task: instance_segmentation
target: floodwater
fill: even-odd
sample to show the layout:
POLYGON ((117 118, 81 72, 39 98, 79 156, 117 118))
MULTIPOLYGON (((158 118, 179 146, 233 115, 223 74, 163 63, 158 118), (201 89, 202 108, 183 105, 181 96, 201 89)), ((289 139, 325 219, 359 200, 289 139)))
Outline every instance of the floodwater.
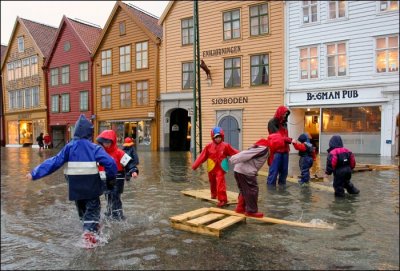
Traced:
MULTIPOLYGON (((214 207, 211 203, 183 195, 181 190, 209 188, 205 167, 191 171, 191 154, 187 152, 151 152, 139 151, 140 163, 140 177, 126 184, 122 200, 127 220, 121 223, 103 221, 103 236, 108 242, 104 245, 88 250, 76 245, 80 242, 82 229, 73 202, 68 201, 67 186, 61 169, 49 176, 35 182, 26 180, 25 175, 33 167, 55 154, 57 150, 47 150, 40 155, 38 149, 24 148, 1 148, 1 270, 37 269, 50 270, 121 270, 144 269, 148 270, 243 269, 253 270, 262 269, 298 270, 311 269, 395 269, 399 270, 399 170, 393 170, 358 172, 353 174, 352 182, 362 191, 359 195, 336 200, 332 192, 320 191, 310 188, 301 188, 296 184, 288 182, 286 188, 267 189, 264 176, 259 176, 260 193, 259 198, 259 210, 274 218, 306 222, 317 220, 336 225, 334 230, 304 228, 281 225, 267 224, 248 219, 247 223, 236 225, 224 232, 221 238, 202 235, 173 229, 169 223, 169 217, 203 207, 214 207)), ((383 158, 375 156, 356 156, 358 163, 398 164, 398 158, 383 158)), ((289 175, 298 176, 298 156, 294 154, 290 157, 289 175)), ((228 191, 238 191, 231 171, 226 175, 228 191)), ((315 167, 325 166, 326 156, 322 155, 315 167)), ((105 201, 102 196, 102 213, 105 209, 105 201)), ((322 183, 331 187, 332 176, 329 183, 322 183)), ((235 205, 226 208, 233 210, 235 205)))

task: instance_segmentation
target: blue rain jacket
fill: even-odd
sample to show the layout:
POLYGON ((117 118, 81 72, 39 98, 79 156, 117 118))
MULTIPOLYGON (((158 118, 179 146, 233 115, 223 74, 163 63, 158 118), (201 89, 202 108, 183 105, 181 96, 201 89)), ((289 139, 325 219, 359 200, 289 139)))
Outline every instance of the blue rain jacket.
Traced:
POLYGON ((65 163, 67 163, 64 173, 68 182, 69 190, 69 200, 93 199, 103 194, 105 186, 103 181, 101 181, 97 165, 97 163, 105 168, 106 175, 107 179, 114 179, 117 173, 117 167, 113 158, 107 154, 101 146, 97 145, 90 141, 93 135, 93 126, 91 122, 87 120, 85 116, 81 115, 75 125, 75 131, 73 140, 68 143, 57 155, 46 160, 41 164, 34 168, 31 173, 33 181, 51 174, 60 168, 65 163))

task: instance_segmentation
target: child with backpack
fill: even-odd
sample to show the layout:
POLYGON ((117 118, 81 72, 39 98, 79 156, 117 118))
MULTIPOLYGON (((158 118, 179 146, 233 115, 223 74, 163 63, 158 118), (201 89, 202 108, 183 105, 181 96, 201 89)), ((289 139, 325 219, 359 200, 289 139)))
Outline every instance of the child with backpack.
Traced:
POLYGON ((301 173, 301 178, 299 181, 300 186, 307 186, 309 185, 310 175, 310 168, 312 167, 313 163, 316 159, 315 149, 310 142, 310 138, 309 138, 308 134, 304 133, 299 136, 297 141, 293 140, 292 143, 295 149, 299 151, 299 153, 298 153, 300 157, 299 162, 299 166, 301 173))
MULTIPOLYGON (((132 138, 128 137, 127 136, 124 140, 123 146, 122 150, 131 157, 136 168, 139 163, 139 158, 136 152, 134 140, 132 138)), ((131 177, 137 178, 139 172, 137 169, 137 173, 135 170, 133 173, 133 175, 129 174, 129 172, 127 172, 125 177, 126 181, 130 181, 131 177)))
POLYGON ((345 197, 345 188, 349 194, 359 194, 360 190, 355 187, 350 180, 352 176, 352 170, 355 166, 356 162, 354 154, 348 149, 343 146, 343 141, 339 135, 335 135, 331 137, 329 142, 329 146, 325 172, 327 176, 333 174, 334 178, 333 183, 333 187, 335 191, 335 197, 345 197))

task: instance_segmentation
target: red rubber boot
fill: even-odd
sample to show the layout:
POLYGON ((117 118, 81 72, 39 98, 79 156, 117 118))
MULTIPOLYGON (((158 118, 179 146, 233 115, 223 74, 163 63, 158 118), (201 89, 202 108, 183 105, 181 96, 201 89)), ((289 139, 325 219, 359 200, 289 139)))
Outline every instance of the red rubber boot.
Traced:
POLYGON ((245 202, 244 198, 240 193, 238 197, 238 202, 237 206, 235 210, 235 212, 243 214, 245 211, 245 202))

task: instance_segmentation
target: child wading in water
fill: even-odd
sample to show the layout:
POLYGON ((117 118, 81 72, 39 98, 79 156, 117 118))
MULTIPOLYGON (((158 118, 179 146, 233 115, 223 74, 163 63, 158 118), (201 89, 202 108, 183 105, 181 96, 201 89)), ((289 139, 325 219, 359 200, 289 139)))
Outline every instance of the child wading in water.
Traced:
POLYGON ((310 175, 310 168, 312 167, 313 163, 316 159, 315 149, 314 148, 310 142, 310 140, 308 134, 304 133, 298 137, 298 142, 294 141, 292 141, 292 143, 295 149, 299 151, 299 157, 300 155, 299 163, 299 167, 301 171, 301 178, 298 183, 302 186, 307 186, 309 185, 310 175))

